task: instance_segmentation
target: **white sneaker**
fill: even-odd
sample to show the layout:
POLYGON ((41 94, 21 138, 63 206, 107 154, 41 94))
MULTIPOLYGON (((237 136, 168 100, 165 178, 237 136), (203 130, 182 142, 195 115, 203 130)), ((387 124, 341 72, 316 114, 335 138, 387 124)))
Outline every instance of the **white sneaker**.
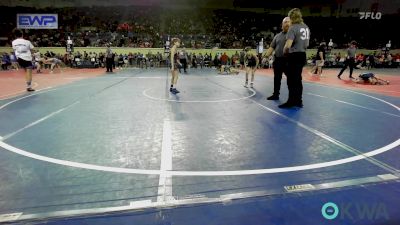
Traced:
POLYGON ((248 88, 248 84, 246 82, 244 86, 246 88, 248 88))
POLYGON ((253 83, 251 83, 250 86, 250 88, 253 88, 253 83))

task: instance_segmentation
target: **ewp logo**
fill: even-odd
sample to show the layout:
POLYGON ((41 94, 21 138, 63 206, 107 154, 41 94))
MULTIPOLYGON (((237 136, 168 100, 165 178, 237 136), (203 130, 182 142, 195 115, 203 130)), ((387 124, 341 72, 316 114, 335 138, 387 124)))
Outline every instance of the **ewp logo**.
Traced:
POLYGON ((56 14, 17 14, 17 28, 22 29, 58 29, 58 15, 56 14))
POLYGON ((360 203, 362 204, 354 203, 345 203, 338 206, 338 205, 332 202, 328 202, 323 205, 321 211, 322 215, 325 219, 330 220, 338 219, 355 221, 356 220, 389 220, 389 214, 386 205, 383 203, 360 203))

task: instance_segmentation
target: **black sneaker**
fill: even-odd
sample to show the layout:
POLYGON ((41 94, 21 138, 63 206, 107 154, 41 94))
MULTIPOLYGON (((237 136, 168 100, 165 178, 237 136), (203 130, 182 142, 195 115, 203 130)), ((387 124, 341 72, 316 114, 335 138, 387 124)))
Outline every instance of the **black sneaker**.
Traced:
POLYGON ((342 78, 340 76, 342 75, 337 75, 337 78, 340 79, 342 78))
POLYGON ((273 95, 269 96, 271 97, 267 97, 267 100, 279 100, 279 96, 273 95))
POLYGON ((352 76, 349 76, 350 79, 356 79, 352 76))
POLYGON ((173 88, 169 90, 171 91, 170 92, 174 94, 177 94, 181 92, 176 89, 177 88, 173 88))
POLYGON ((29 93, 30 92, 36 91, 32 88, 30 87, 26 89, 29 93))

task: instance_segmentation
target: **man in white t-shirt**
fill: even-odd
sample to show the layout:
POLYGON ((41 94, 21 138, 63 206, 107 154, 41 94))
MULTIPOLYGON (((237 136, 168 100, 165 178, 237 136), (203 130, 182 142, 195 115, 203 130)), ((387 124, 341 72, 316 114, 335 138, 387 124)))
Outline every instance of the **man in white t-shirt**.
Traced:
POLYGON ((16 38, 12 43, 12 46, 14 50, 17 60, 20 66, 25 69, 26 73, 26 77, 25 75, 27 86, 27 91, 32 92, 30 91, 35 91, 32 87, 31 85, 32 81, 32 55, 31 51, 34 47, 30 41, 23 39, 23 34, 21 30, 15 30, 15 34, 16 38))

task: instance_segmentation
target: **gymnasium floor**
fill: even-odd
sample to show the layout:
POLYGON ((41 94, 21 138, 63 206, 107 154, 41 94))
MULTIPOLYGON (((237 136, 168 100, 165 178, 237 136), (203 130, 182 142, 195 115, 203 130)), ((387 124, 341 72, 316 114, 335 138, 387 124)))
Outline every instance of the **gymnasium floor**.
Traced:
POLYGON ((31 93, 24 93, 22 73, 1 72, 0 129, 0 222, 24 224, 168 224, 326 224, 328 220, 323 217, 321 209, 326 202, 333 202, 339 205, 352 203, 349 212, 329 221, 329 224, 399 224, 400 182, 400 70, 379 70, 383 77, 393 82, 387 86, 370 86, 354 84, 343 75, 343 81, 336 78, 336 70, 324 71, 325 77, 319 78, 304 74, 304 108, 280 109, 276 107, 287 99, 286 79, 282 81, 280 101, 266 101, 273 89, 272 70, 259 70, 253 89, 243 88, 244 75, 217 75, 214 69, 193 69, 187 74, 180 75, 177 88, 182 92, 177 95, 170 94, 167 69, 125 69, 106 75, 103 70, 69 70, 62 73, 33 75, 38 91, 31 93), (359 215, 357 205, 366 205, 379 210, 373 215, 359 215))

